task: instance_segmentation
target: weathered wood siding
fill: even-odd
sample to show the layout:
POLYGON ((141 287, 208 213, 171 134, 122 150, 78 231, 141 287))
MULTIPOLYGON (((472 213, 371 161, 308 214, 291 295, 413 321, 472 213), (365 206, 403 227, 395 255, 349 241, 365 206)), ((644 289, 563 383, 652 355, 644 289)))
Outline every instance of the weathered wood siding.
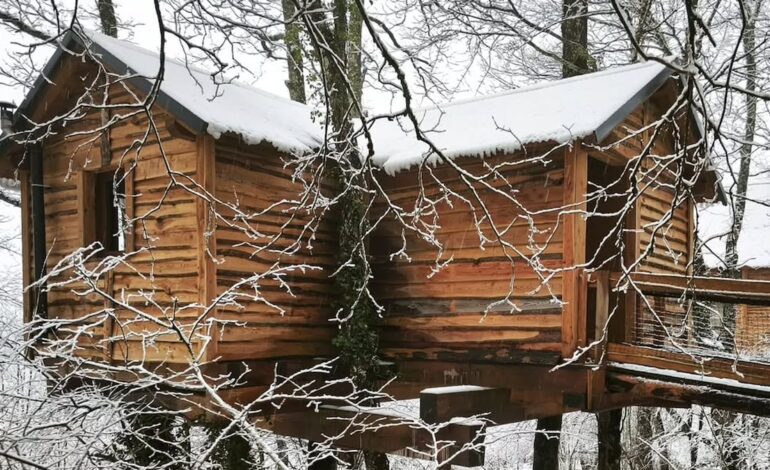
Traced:
MULTIPOLYGON (((661 106, 661 100, 651 99, 630 114, 606 141, 606 145, 613 143, 615 152, 627 159, 636 159, 643 154, 641 165, 635 165, 627 171, 627 178, 634 178, 640 195, 627 215, 627 227, 637 227, 634 232, 627 232, 627 249, 624 262, 627 266, 638 261, 637 270, 648 272, 674 274, 686 274, 692 272, 692 263, 695 240, 694 231, 694 204, 691 198, 684 196, 686 188, 681 185, 683 171, 681 165, 681 157, 675 159, 676 145, 672 123, 659 123, 665 111, 661 106), (647 147, 654 135, 654 141, 647 147)), ((683 328, 682 322, 686 321, 684 308, 673 299, 649 298, 648 302, 653 306, 654 314, 641 299, 630 296, 625 307, 625 332, 621 338, 642 344, 659 346, 671 340, 665 336, 664 328, 683 328)))
POLYGON ((280 155, 270 148, 242 145, 233 139, 224 139, 216 142, 216 196, 226 205, 218 205, 218 211, 222 216, 216 223, 217 293, 228 291, 235 294, 234 302, 219 309, 218 317, 224 320, 239 321, 239 325, 226 326, 218 345, 217 353, 224 361, 326 356, 333 356, 332 339, 336 330, 329 320, 332 314, 331 275, 335 265, 335 232, 328 213, 319 219, 300 206, 308 204, 300 202, 302 184, 292 181, 292 169, 285 168, 280 155), (251 280, 237 289, 232 287, 244 280, 251 280), (244 217, 235 221, 236 209, 244 217))
MULTIPOLYGON (((142 311, 161 318, 175 317, 183 325, 191 325, 200 313, 200 308, 190 308, 200 300, 199 293, 202 286, 199 251, 196 247, 201 243, 203 227, 199 223, 196 211, 197 196, 185 187, 193 188, 191 179, 198 180, 198 150, 195 140, 173 137, 166 125, 171 116, 157 108, 152 116, 161 142, 152 137, 138 154, 130 152, 124 156, 136 162, 136 167, 128 171, 127 212, 136 218, 127 246, 133 246, 137 253, 128 258, 130 266, 120 266, 115 269, 112 290, 118 298, 131 299, 129 303, 142 311), (167 165, 178 184, 173 185, 167 165), (154 306, 145 299, 150 292, 154 306)), ((141 335, 130 337, 128 343, 118 340, 113 350, 113 359, 121 360, 127 351, 129 358, 180 363, 188 362, 190 357, 186 347, 177 335, 167 334, 159 338, 157 347, 148 347, 141 335)), ((147 116, 143 115, 112 130, 110 136, 113 161, 119 161, 133 141, 143 138, 149 124, 147 116)), ((112 334, 117 336, 127 329, 141 332, 144 327, 152 331, 159 327, 146 323, 141 322, 134 324, 112 325, 112 334)), ((122 322, 136 319, 135 313, 119 309, 118 318, 122 322)), ((113 103, 130 102, 131 97, 125 96, 112 96, 113 103)))
MULTIPOLYGON (((126 179, 127 211, 138 219, 127 243, 140 251, 128 258, 128 265, 121 265, 97 281, 99 288, 150 315, 161 318, 175 316, 181 320, 197 316, 198 310, 183 308, 198 300, 199 276, 199 261, 196 248, 200 231, 196 218, 194 196, 182 187, 171 187, 167 164, 182 182, 185 176, 196 176, 196 142, 172 137, 164 124, 169 117, 163 110, 155 108, 153 118, 160 141, 152 133, 140 152, 128 149, 145 136, 150 122, 148 116, 142 113, 120 123, 110 130, 108 140, 103 140, 94 130, 101 126, 103 117, 99 111, 92 111, 58 129, 43 141, 46 232, 46 247, 50 253, 46 264, 48 272, 65 257, 84 245, 84 225, 94 204, 93 193, 84 182, 83 172, 117 167, 120 162, 127 169, 131 162, 136 162, 126 179), (110 154, 109 162, 105 162, 105 152, 110 154), (103 152, 102 143, 108 144, 103 152)), ((158 331, 158 327, 147 321, 139 321, 135 313, 118 307, 115 321, 103 314, 93 316, 90 327, 79 336, 76 354, 93 358, 185 363, 190 359, 185 347, 171 333, 157 338, 154 345, 146 345, 143 335, 158 331), (103 341, 108 336, 115 336, 115 342, 103 341)), ((61 335, 85 324, 79 319, 115 306, 104 297, 96 294, 84 296, 75 293, 85 285, 70 283, 63 287, 52 287, 48 295, 48 313, 51 318, 75 320, 61 335)), ((46 93, 47 99, 57 98, 64 110, 83 90, 59 76, 57 84, 46 93)), ((134 103, 135 99, 123 87, 113 86, 110 90, 110 104, 134 103)), ((82 77, 95 72, 88 64, 72 65, 67 58, 63 69, 73 77, 82 77)), ((74 273, 69 271, 55 280, 62 280, 74 273)), ((129 109, 121 108, 112 112, 126 114, 129 109)), ((35 265, 30 255, 29 265, 35 265)), ((58 108, 44 111, 56 112, 58 108)))
MULTIPOLYGON (((692 205, 684 195, 686 188, 681 185, 681 161, 674 158, 675 146, 672 124, 663 123, 636 174, 640 195, 636 205, 636 225, 642 229, 638 237, 637 256, 644 255, 640 270, 651 272, 686 274, 691 258, 692 243, 692 205)), ((640 105, 613 133, 608 142, 623 142, 618 146, 625 157, 636 157, 643 154, 648 143, 653 138, 654 130, 645 128, 659 121, 665 112, 652 100, 640 105), (629 138, 628 134, 636 134, 629 138)))
MULTIPOLYGON (((564 167, 562 153, 554 153, 548 165, 521 162, 519 156, 502 156, 488 159, 486 163, 520 162, 500 169, 498 177, 486 176, 485 183, 508 194, 514 194, 519 205, 480 184, 474 184, 485 209, 473 200, 473 210, 457 197, 437 202, 434 213, 424 213, 421 224, 438 226, 433 235, 443 248, 442 252, 414 232, 406 229, 391 216, 380 223, 371 242, 375 263, 373 285, 375 296, 385 307, 381 336, 383 355, 393 358, 473 359, 499 361, 525 361, 545 351, 547 357, 558 355, 561 345, 561 307, 551 299, 562 297, 562 275, 557 273, 546 285, 519 254, 530 256, 539 251, 539 260, 546 269, 556 269, 562 266, 564 234, 557 218, 564 199, 564 167), (402 236, 406 241, 405 250, 410 259, 389 256, 402 248, 402 236), (484 237, 489 239, 482 248, 474 219, 474 212, 484 237), (452 262, 434 273, 437 259, 452 262), (492 225, 510 246, 504 247, 497 239, 492 225), (525 211, 538 214, 526 216, 525 211)), ((416 170, 380 179, 392 203, 410 211, 414 209, 420 190, 417 174, 416 170)), ((422 197, 438 200, 443 190, 436 180, 467 198, 474 197, 452 168, 440 167, 429 172, 423 169, 422 197)), ((480 159, 457 159, 466 171, 482 176, 487 171, 480 159)), ((377 211, 385 209, 381 201, 377 211)))

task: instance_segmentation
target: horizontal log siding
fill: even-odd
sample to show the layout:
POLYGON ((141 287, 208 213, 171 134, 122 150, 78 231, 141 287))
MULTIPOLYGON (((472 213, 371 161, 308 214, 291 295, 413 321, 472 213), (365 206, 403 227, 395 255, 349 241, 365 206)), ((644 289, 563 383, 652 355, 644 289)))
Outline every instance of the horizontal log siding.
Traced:
POLYGON ((331 340, 336 331, 329 319, 331 315, 331 281, 329 277, 335 262, 335 231, 327 217, 312 232, 309 228, 314 218, 305 210, 295 210, 303 186, 291 180, 291 170, 284 168, 280 155, 264 147, 240 145, 233 140, 216 141, 215 151, 216 195, 219 200, 235 206, 249 217, 234 223, 235 209, 220 204, 217 209, 224 219, 218 220, 216 229, 217 265, 217 293, 231 291, 236 294, 235 301, 220 308, 217 315, 220 319, 238 321, 240 326, 226 326, 217 346, 218 355, 225 361, 327 356, 334 354, 331 340), (283 268, 296 268, 283 274, 280 280, 275 276, 256 277, 283 268), (235 283, 253 277, 255 284, 232 290, 235 283), (277 253, 294 247, 291 253, 277 253), (261 300, 254 298, 256 287, 261 300), (299 265, 313 266, 302 270, 299 265))
MULTIPOLYGON (((130 266, 119 265, 109 277, 98 280, 100 287, 146 313, 157 316, 170 315, 176 306, 176 318, 195 317, 198 310, 184 310, 184 305, 197 301, 198 281, 195 235, 198 228, 192 194, 181 188, 168 188, 170 179, 165 163, 180 174, 194 176, 196 161, 195 143, 172 137, 164 126, 168 115, 160 109, 155 109, 152 116, 160 139, 152 137, 139 153, 128 149, 147 132, 150 121, 145 114, 120 122, 110 130, 110 146, 112 162, 137 162, 135 169, 130 173, 128 187, 133 186, 133 197, 126 203, 133 206, 134 215, 142 220, 135 225, 133 234, 135 249, 147 249, 129 258, 130 266), (155 305, 148 303, 150 297, 155 305)), ((99 111, 91 111, 45 140, 43 144, 47 248, 50 254, 47 263, 48 270, 82 245, 83 219, 79 217, 78 172, 101 169, 100 136, 92 131, 102 125, 99 111), (80 131, 88 135, 75 136, 80 131)), ((118 324, 106 319, 104 315, 98 316, 89 329, 90 337, 80 335, 76 354, 96 359, 110 357, 114 360, 145 360, 155 362, 188 362, 189 356, 176 337, 164 336, 153 346, 146 345, 142 334, 150 331, 145 324, 136 322, 136 315, 125 310, 117 309, 118 324), (106 335, 114 335, 114 341, 104 341, 106 335)), ((75 320, 112 306, 103 297, 95 295, 82 296, 75 293, 84 285, 70 284, 65 287, 53 288, 48 296, 50 317, 75 320)), ((110 102, 114 104, 131 103, 136 99, 127 92, 114 86, 110 91, 110 102)), ((129 109, 118 109, 112 113, 127 114, 129 109)))
MULTIPOLYGON (((402 232, 400 223, 390 216, 380 223, 371 242, 374 259, 373 291, 385 309, 380 336, 383 356, 393 359, 464 359, 503 362, 524 362, 534 360, 552 360, 560 352, 561 330, 561 309, 526 262, 512 250, 493 240, 481 248, 472 212, 468 205, 457 198, 452 198, 451 205, 445 201, 436 204, 437 226, 435 237, 443 246, 443 253, 412 231, 402 232), (402 247, 402 234, 406 240, 406 252, 412 260, 389 256, 402 247), (493 303, 504 299, 508 297, 522 311, 511 312, 511 305, 493 303), (436 260, 440 255, 440 261, 453 260, 445 267, 434 274, 436 260)), ((557 269, 562 266, 563 236, 555 209, 562 206, 564 173, 561 152, 550 156, 551 164, 520 164, 501 169, 501 178, 486 178, 487 183, 508 192, 515 189, 518 202, 529 211, 546 211, 531 218, 539 232, 533 232, 522 210, 505 197, 477 184, 478 192, 497 228, 515 249, 528 256, 534 253, 532 242, 541 248, 540 261, 547 268, 557 269)), ((382 178, 381 182, 393 203, 407 210, 414 209, 419 187, 415 171, 382 178)), ((451 168, 432 169, 434 175, 448 187, 472 200, 471 192, 451 168)), ((436 200, 441 197, 442 189, 425 169, 422 195, 436 200)), ((467 170, 477 174, 485 172, 479 160, 457 160, 467 170)), ((562 277, 557 275, 548 283, 552 293, 561 297, 562 277)), ((494 230, 487 220, 481 224, 483 236, 495 239, 494 230)), ((487 160, 492 163, 514 160, 519 157, 499 156, 487 160)), ((482 210, 474 202, 476 217, 483 218, 482 210)), ((432 215, 425 215, 423 223, 434 223, 432 215)), ((381 200, 376 210, 381 214, 385 207, 381 200)))

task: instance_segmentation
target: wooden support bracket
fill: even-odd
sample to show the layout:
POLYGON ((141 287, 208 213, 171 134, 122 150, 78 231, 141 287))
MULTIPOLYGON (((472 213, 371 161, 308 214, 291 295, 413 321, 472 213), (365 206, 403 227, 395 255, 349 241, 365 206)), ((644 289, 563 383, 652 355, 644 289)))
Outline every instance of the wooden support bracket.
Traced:
POLYGON ((420 394, 420 418, 428 424, 436 424, 446 422, 458 416, 465 417, 477 416, 497 424, 502 424, 525 420, 525 413, 523 407, 510 403, 510 390, 506 388, 496 388, 466 385, 424 389, 420 394))

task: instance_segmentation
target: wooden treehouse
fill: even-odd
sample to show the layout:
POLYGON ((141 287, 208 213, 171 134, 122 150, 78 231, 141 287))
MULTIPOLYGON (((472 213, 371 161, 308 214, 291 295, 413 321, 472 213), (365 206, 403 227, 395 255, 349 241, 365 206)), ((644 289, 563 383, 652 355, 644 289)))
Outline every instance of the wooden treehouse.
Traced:
MULTIPOLYGON (((689 406, 694 403, 766 415, 770 389, 770 358, 742 346, 767 333, 761 326, 752 331, 754 309, 740 309, 739 336, 731 342, 718 334, 727 304, 766 305, 770 302, 770 282, 693 276, 696 204, 720 200, 719 180, 701 153, 702 130, 688 108, 678 105, 682 85, 674 72, 653 61, 415 112, 427 137, 444 156, 431 153, 404 118, 373 122, 375 174, 382 191, 372 208, 373 294, 384 310, 379 330, 381 354, 396 376, 384 390, 397 399, 420 398, 420 416, 427 424, 481 414, 492 425, 576 411, 598 411, 633 405, 689 406)), ((14 116, 16 137, 2 142, 4 176, 21 180, 24 280, 27 287, 48 272, 47 284, 27 290, 24 301, 25 321, 55 320, 57 339, 72 338, 74 358, 89 366, 141 363, 182 371, 195 358, 210 374, 243 375, 239 386, 221 392, 231 403, 244 403, 268 389, 276 369, 287 374, 334 355, 332 272, 335 266, 334 216, 296 205, 303 188, 286 158, 316 151, 322 143, 320 127, 311 121, 309 108, 240 84, 215 85, 207 72, 167 59, 162 83, 148 115, 143 105, 159 66, 158 54, 94 33, 88 41, 68 35, 14 116), (172 321, 189 341, 161 329, 172 321), (122 261, 107 269, 105 261, 123 253, 122 261)), ((329 404, 314 412, 294 405, 253 418, 278 433, 315 440, 339 430, 339 416, 392 419, 389 414, 329 404)), ((391 452, 425 446, 427 438, 404 424, 341 439, 335 445, 391 452)), ((481 425, 456 423, 444 431, 460 442, 471 442, 481 425)), ((455 463, 476 464, 483 455, 458 453, 455 463)), ((136 378, 127 372, 115 373, 129 381, 136 378)))

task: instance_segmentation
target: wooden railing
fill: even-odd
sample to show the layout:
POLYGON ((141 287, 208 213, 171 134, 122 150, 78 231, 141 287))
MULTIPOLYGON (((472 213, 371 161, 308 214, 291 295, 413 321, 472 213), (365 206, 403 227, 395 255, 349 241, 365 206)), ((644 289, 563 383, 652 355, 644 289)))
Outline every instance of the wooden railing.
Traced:
POLYGON ((597 272, 590 275, 589 284, 594 287, 595 298, 593 311, 594 338, 600 338, 608 324, 609 343, 638 346, 690 356, 762 363, 770 363, 770 281, 765 281, 644 273, 633 273, 628 277, 619 273, 597 272))

